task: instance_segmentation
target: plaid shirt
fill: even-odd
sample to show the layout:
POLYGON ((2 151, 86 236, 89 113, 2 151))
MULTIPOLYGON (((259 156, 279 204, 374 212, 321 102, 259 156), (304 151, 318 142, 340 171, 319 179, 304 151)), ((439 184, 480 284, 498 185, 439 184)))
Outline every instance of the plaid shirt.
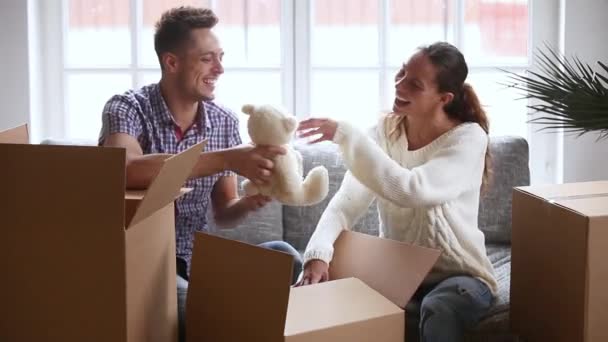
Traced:
MULTIPOLYGON (((101 145, 106 136, 116 133, 126 133, 136 138, 145 154, 160 153, 176 154, 185 150, 206 138, 208 140, 205 150, 210 151, 228 148, 241 144, 237 114, 210 101, 200 102, 197 119, 191 128, 184 132, 182 139, 178 140, 176 133, 177 126, 161 94, 159 84, 152 84, 137 90, 131 90, 121 95, 115 95, 105 105, 102 116, 102 128, 99 141, 101 145)), ((221 176, 235 175, 228 170, 214 175, 190 180, 184 185, 194 189, 176 201, 175 211, 176 249, 177 256, 185 260, 189 269, 192 252, 194 231, 207 231, 207 222, 206 215, 213 186, 221 176)))

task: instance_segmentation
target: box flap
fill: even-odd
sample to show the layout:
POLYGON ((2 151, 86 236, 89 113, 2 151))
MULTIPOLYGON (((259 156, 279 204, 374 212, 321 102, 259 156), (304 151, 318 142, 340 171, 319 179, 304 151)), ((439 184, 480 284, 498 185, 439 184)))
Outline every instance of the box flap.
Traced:
POLYGON ((187 341, 191 342, 212 341, 257 341, 274 342, 283 341, 293 264, 293 257, 286 253, 266 249, 244 243, 202 233, 195 233, 195 237, 187 301, 186 327, 187 341))
POLYGON ((350 231, 345 230, 340 235, 334 245, 334 255, 329 270, 331 279, 339 279, 351 277, 358 278, 403 309, 442 253, 438 250, 421 247, 350 231))
POLYGON ((601 196, 595 196, 583 198, 570 199, 562 200, 555 201, 556 204, 577 212, 585 216, 593 218, 596 217, 604 217, 608 216, 608 194, 605 194, 601 196))
POLYGON ((3 295, 0 310, 0 341, 119 341, 126 336, 127 324, 125 320, 125 238, 124 229, 125 149, 116 148, 60 146, 17 144, 0 144, 0 154, 2 161, 0 188, 4 196, 0 209, 2 216, 2 236, 0 240, 0 269, 21 281, 1 281, 0 291, 3 295))
POLYGON ((16 127, 0 132, 0 143, 24 144, 29 144, 29 137, 28 128, 27 124, 23 124, 23 125, 16 127))
MULTIPOLYGON (((137 201, 137 200, 141 201, 146 195, 147 194, 147 190, 127 190, 125 194, 125 199, 128 200, 133 200, 137 201)), ((179 192, 176 198, 178 198, 183 195, 193 190, 192 188, 188 188, 182 187, 179 192)))
POLYGON ((346 278, 292 289, 289 298, 289 305, 285 330, 285 336, 291 336, 328 328, 395 314, 404 312, 389 300, 356 278, 346 278))
POLYGON ((520 191, 549 202, 590 217, 604 216, 608 215, 608 206, 605 205, 608 203, 608 181, 595 181, 589 182, 558 184, 540 185, 521 187, 516 188, 515 191, 520 191))
POLYGON ((555 201, 559 200, 580 198, 597 196, 600 195, 608 195, 608 181, 596 181, 592 182, 581 182, 577 183, 555 184, 533 185, 534 186, 517 187, 516 190, 525 192, 535 196, 549 200, 555 201))
POLYGON ((132 218, 126 227, 132 226, 150 215, 157 210, 165 206, 179 196, 181 187, 186 181, 197 161, 206 143, 206 140, 188 149, 165 160, 158 174, 147 190, 144 197, 132 218))

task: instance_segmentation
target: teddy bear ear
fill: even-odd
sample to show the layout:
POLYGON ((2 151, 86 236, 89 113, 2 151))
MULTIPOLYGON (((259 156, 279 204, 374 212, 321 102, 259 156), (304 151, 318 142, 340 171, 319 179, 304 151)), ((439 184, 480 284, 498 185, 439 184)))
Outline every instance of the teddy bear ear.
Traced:
POLYGON ((296 129, 297 123, 297 121, 294 116, 290 116, 283 119, 283 124, 286 130, 290 132, 296 129))
POLYGON ((253 114, 255 110, 255 106, 251 104, 245 104, 247 105, 243 105, 241 111, 242 109, 242 112, 248 115, 252 115, 253 114))

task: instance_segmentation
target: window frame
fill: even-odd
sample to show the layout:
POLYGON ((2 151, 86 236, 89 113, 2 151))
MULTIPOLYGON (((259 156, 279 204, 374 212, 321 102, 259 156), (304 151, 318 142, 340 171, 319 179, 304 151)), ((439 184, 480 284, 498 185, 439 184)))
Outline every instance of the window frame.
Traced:
MULTIPOLYGON (((53 137, 65 137, 67 128, 66 99, 67 74, 88 72, 100 73, 115 72, 130 73, 133 87, 141 85, 141 75, 146 72, 158 72, 158 68, 137 66, 139 50, 138 42, 141 23, 142 0, 129 0, 131 22, 129 29, 131 36, 131 65, 119 68, 71 68, 65 65, 65 36, 67 32, 67 16, 68 0, 33 0, 38 9, 39 31, 35 34, 42 53, 40 60, 42 73, 38 78, 42 86, 40 96, 42 113, 30 116, 40 138, 53 137)), ((282 95, 284 105, 300 119, 310 116, 311 100, 311 77, 313 70, 310 57, 312 4, 311 0, 281 0, 281 27, 282 61, 281 67, 282 95)), ((470 74, 499 67, 510 71, 523 71, 534 66, 533 51, 544 43, 563 47, 563 22, 564 0, 528 0, 528 63, 516 65, 469 65, 470 74)), ((527 139, 530 146, 530 165, 533 172, 533 183, 560 182, 563 177, 563 138, 561 134, 546 134, 539 132, 539 126, 527 124, 527 139)), ((397 66, 387 65, 388 19, 390 14, 389 0, 378 0, 380 5, 378 38, 379 42, 378 50, 380 65, 373 69, 379 72, 378 94, 380 104, 385 105, 392 97, 392 89, 388 89, 387 79, 397 66)), ((446 40, 451 41, 459 48, 463 46, 463 32, 465 0, 453 0, 456 4, 454 8, 459 23, 446 30, 446 40)), ((265 68, 251 67, 238 68, 226 67, 226 72, 237 71, 259 71, 265 68)), ((212 4, 220 0, 212 0, 212 4)))

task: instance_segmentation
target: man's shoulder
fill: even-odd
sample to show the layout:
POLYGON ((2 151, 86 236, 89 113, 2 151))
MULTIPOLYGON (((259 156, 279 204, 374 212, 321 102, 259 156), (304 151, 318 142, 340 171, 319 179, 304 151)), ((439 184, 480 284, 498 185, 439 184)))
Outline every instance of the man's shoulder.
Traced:
POLYGON ((129 105, 141 107, 145 107, 150 104, 151 100, 155 96, 156 92, 155 91, 157 84, 152 84, 136 89, 131 89, 119 94, 114 95, 108 100, 107 105, 118 104, 129 105))
POLYGON ((210 101, 204 101, 206 112, 207 110, 207 116, 213 121, 227 121, 231 123, 236 123, 237 125, 239 120, 237 114, 229 108, 221 104, 214 101, 208 100, 210 101))

